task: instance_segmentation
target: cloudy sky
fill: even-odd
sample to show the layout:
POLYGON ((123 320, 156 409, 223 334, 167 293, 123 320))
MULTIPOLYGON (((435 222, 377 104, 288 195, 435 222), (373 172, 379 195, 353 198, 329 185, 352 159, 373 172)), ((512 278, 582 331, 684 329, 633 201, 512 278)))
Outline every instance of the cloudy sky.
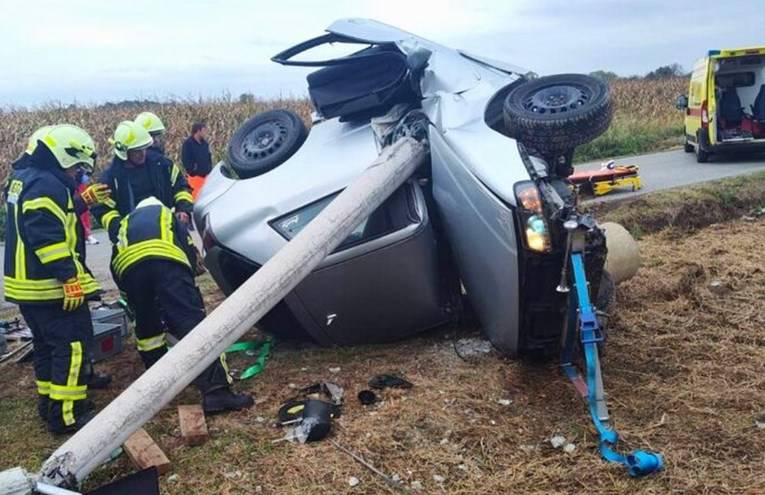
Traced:
POLYGON ((304 71, 272 64, 268 58, 282 49, 319 34, 335 19, 345 17, 367 17, 384 21, 438 42, 523 66, 541 74, 609 69, 621 75, 642 74, 656 67, 675 62, 687 68, 709 48, 765 45, 761 0, 690 1, 678 0, 475 0, 469 1, 381 0, 134 0, 119 2, 97 0, 0 0, 0 62, 0 107, 37 105, 46 102, 87 103, 139 98, 185 98, 250 92, 263 97, 302 95, 304 91, 304 71))

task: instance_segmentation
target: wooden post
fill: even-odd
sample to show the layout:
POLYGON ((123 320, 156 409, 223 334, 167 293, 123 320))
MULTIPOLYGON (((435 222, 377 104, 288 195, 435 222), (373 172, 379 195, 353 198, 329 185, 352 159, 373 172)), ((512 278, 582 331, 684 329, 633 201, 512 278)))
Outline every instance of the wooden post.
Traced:
POLYGON ((193 446, 203 445, 208 439, 208 430, 204 412, 201 406, 197 404, 195 405, 178 405, 178 412, 181 435, 186 445, 193 446))
POLYGON ((142 470, 151 467, 156 467, 159 474, 164 474, 170 469, 171 463, 160 447, 156 444, 152 438, 143 428, 139 428, 125 441, 124 446, 125 452, 138 469, 142 470))
POLYGON ((425 145, 410 138, 404 138, 384 150, 375 161, 292 240, 165 355, 78 432, 57 449, 43 465, 40 475, 45 482, 58 485, 70 485, 82 480, 108 457, 110 453, 167 404, 223 352, 291 291, 301 281, 422 164, 426 155, 425 145))

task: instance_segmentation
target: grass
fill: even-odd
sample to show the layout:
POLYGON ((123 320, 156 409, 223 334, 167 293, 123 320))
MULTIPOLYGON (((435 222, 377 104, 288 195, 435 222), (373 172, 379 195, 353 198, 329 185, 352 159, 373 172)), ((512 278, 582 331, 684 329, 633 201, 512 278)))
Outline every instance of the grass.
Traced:
MULTIPOLYGON (((257 405, 249 411, 207 418, 212 438, 204 447, 182 445, 174 405, 197 402, 197 392, 188 388, 146 426, 173 462, 171 473, 161 478, 162 494, 194 494, 392 493, 385 483, 326 441, 304 445, 270 442, 284 433, 271 425, 280 404, 295 393, 293 388, 328 379, 344 387, 347 395, 342 417, 335 421, 332 439, 359 454, 383 472, 398 476, 415 493, 573 493, 586 488, 589 493, 695 493, 752 494, 765 492, 765 437, 754 423, 765 411, 763 364, 765 360, 765 277, 761 257, 765 218, 739 219, 747 210, 765 202, 757 193, 765 182, 763 174, 739 180, 728 180, 683 193, 699 199, 696 213, 706 220, 684 223, 659 220, 660 212, 680 207, 677 198, 654 194, 641 198, 640 209, 648 212, 641 222, 634 203, 600 212, 605 219, 624 219, 644 232, 640 243, 644 264, 636 277, 620 286, 604 361, 605 380, 613 415, 627 449, 650 448, 666 454, 666 471, 642 480, 631 479, 619 468, 600 460, 584 402, 578 397, 555 363, 510 361, 494 354, 462 361, 452 349, 457 339, 479 335, 473 327, 444 328, 395 344, 336 350, 278 343, 264 373, 237 386, 256 394, 257 405), (392 371, 403 374, 416 385, 409 391, 385 391, 377 405, 365 409, 354 398, 372 375, 392 371), (572 455, 551 448, 549 437, 560 433, 577 446, 572 455), (711 292, 710 282, 720 281, 723 292, 711 292), (353 489, 347 481, 352 475, 362 482, 353 489)), ((30 365, 0 365, 3 386, 0 390, 0 469, 21 465, 33 471, 62 440, 49 435, 34 415, 34 382, 30 365)), ((136 377, 142 369, 131 342, 124 353, 98 366, 116 376, 112 389, 91 394, 100 408, 136 377)), ((124 455, 93 473, 86 486, 91 488, 134 471, 124 455)), ((207 277, 200 282, 208 304, 214 306, 222 297, 207 277)), ((247 365, 247 356, 232 356, 233 369, 247 365)))
POLYGON ((605 133, 593 141, 580 146, 576 150, 574 161, 579 163, 601 159, 613 158, 621 156, 639 154, 676 147, 682 144, 683 128, 682 122, 673 123, 664 125, 632 119, 620 118, 615 121, 605 133))
POLYGON ((623 225, 637 238, 666 229, 679 233, 691 232, 706 226, 742 216, 765 207, 765 171, 752 174, 723 179, 693 186, 659 192, 629 200, 597 203, 590 208, 599 220, 616 222, 623 225))

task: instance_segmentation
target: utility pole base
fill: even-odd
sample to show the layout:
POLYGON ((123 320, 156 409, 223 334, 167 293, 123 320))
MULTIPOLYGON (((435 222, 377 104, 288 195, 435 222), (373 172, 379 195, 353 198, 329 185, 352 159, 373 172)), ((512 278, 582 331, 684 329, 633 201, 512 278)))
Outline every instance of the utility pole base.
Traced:
POLYGON ((0 472, 0 495, 31 495, 34 485, 28 473, 23 468, 17 467, 0 472))

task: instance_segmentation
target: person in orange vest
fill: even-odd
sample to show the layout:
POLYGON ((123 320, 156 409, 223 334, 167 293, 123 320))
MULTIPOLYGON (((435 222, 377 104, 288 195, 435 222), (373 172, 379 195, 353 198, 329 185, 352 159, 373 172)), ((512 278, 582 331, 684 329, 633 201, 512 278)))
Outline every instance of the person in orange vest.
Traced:
POLYGON ((207 131, 207 125, 203 122, 196 122, 192 125, 191 134, 185 141, 182 146, 181 155, 181 161, 188 175, 188 183, 192 190, 193 199, 196 199, 205 181, 206 176, 212 171, 212 160, 209 145, 206 139, 207 131))

